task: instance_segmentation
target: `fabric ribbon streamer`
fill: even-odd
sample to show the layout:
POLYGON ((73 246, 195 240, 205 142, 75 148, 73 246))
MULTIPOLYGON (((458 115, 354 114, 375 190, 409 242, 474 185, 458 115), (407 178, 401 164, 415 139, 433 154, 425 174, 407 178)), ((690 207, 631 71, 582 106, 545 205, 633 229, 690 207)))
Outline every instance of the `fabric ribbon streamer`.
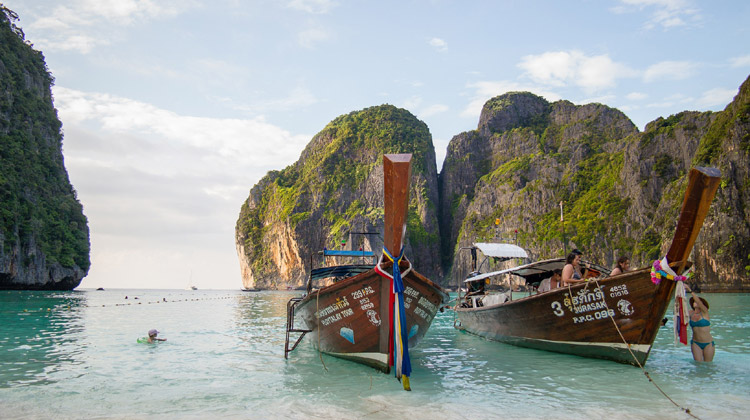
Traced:
POLYGON ((662 279, 672 280, 676 282, 675 295, 674 318, 674 330, 675 344, 681 343, 687 346, 687 333, 689 318, 689 308, 687 302, 684 281, 692 277, 692 267, 682 275, 677 275, 670 267, 666 256, 660 261, 654 261, 651 272, 651 279, 654 284, 659 284, 662 279))
POLYGON ((657 260, 652 264, 651 275, 651 281, 658 286, 662 279, 666 279, 679 282, 683 282, 692 277, 692 267, 683 273, 685 275, 677 275, 669 266, 666 256, 661 260, 657 260))
POLYGON ((403 294, 405 287, 402 279, 411 269, 411 263, 407 260, 409 267, 402 275, 399 264, 404 257, 404 250, 403 246, 397 259, 395 259, 385 247, 379 261, 375 268, 377 273, 392 280, 392 284, 390 296, 390 315, 391 321, 389 335, 389 365, 394 367, 396 378, 401 381, 405 390, 410 391, 409 377, 411 372, 411 366, 408 348, 408 330, 406 324, 406 320, 403 294), (381 267, 383 256, 386 256, 389 260, 393 262, 393 276, 386 272, 381 267))

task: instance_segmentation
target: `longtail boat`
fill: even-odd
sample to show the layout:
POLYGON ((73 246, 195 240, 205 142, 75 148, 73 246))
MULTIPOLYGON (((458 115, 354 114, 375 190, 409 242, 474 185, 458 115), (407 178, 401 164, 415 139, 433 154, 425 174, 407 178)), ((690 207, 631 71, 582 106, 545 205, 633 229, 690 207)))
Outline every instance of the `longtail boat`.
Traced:
MULTIPOLYGON (((494 340, 519 346, 638 365, 645 364, 676 287, 675 276, 678 280, 688 264, 687 260, 690 254, 720 181, 720 172, 713 168, 693 168, 689 175, 688 185, 673 240, 664 260, 653 265, 668 271, 670 266, 675 274, 664 281, 649 267, 610 277, 592 278, 585 282, 511 300, 491 294, 459 300, 454 308, 457 317, 456 328, 494 340)), ((526 278, 529 284, 551 275, 551 269, 562 268, 564 260, 547 260, 493 273, 476 274, 466 282, 484 279, 494 274, 513 274, 526 278)))
MULTIPOLYGON (((307 293, 302 297, 291 299, 287 306, 287 338, 285 346, 285 357, 293 350, 305 335, 309 334, 313 345, 323 353, 368 365, 387 373, 394 367, 396 376, 408 390, 411 365, 408 349, 415 347, 424 336, 436 314, 449 299, 442 288, 414 270, 403 252, 411 171, 411 154, 385 155, 383 159, 384 171, 384 248, 377 264, 353 264, 312 269, 307 284, 307 293), (329 285, 316 289, 314 282, 329 278, 329 285), (290 333, 301 333, 290 347, 290 333), (295 317, 300 318, 303 328, 294 327, 295 317)), ((338 252, 340 257, 368 257, 367 251, 338 252)), ((327 251, 325 256, 336 256, 336 251, 327 251)))

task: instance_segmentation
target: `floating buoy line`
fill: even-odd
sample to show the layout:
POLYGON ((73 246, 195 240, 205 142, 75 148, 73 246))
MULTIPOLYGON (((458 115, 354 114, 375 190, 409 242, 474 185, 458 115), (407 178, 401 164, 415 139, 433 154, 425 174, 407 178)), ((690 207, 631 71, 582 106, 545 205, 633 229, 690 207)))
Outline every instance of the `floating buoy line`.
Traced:
POLYGON ((221 300, 234 298, 238 295, 226 295, 228 296, 196 298, 174 299, 168 299, 164 297, 160 300, 150 301, 142 301, 137 297, 129 298, 127 295, 124 299, 133 301, 118 303, 107 303, 99 305, 92 305, 88 304, 78 305, 66 305, 43 308, 38 308, 18 310, 5 310, 0 312, 24 314, 41 313, 47 313, 60 310, 69 310, 74 307, 79 308, 117 307, 173 303, 196 302, 202 301, 221 300))
MULTIPOLYGON (((188 302, 203 301, 214 300, 229 299, 237 296, 234 295, 229 295, 227 296, 215 297, 199 298, 177 299, 172 300, 168 300, 164 298, 161 300, 142 302, 130 302, 124 303, 106 304, 102 304, 101 307, 126 306, 130 306, 146 304, 176 303, 183 302, 188 302)), ((139 300, 136 296, 133 300, 139 300)))

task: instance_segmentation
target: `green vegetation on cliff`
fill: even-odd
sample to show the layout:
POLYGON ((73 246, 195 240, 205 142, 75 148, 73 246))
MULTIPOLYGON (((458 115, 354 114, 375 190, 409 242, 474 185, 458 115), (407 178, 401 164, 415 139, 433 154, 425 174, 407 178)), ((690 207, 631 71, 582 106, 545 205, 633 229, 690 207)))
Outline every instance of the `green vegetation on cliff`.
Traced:
MULTIPOLYGON (((237 225, 237 237, 243 240, 248 259, 256 273, 264 273, 273 268, 265 263, 268 259, 263 256, 265 232, 274 224, 287 223, 292 230, 301 222, 315 223, 325 242, 315 246, 339 243, 346 238, 355 220, 376 224, 383 217, 382 202, 377 206, 362 199, 363 186, 376 168, 382 165, 382 155, 388 153, 412 153, 412 174, 426 174, 429 159, 435 158, 426 152, 432 148, 431 137, 427 126, 407 111, 390 105, 380 105, 337 117, 315 136, 303 152, 299 161, 282 170, 266 176, 251 193, 253 208, 249 200, 243 205, 237 225)), ((437 239, 437 235, 427 233, 419 216, 418 201, 413 196, 409 210, 407 234, 413 243, 422 243, 437 239)), ((412 190, 421 193, 413 182, 412 190)))
MULTIPOLYGON (((23 40, 23 32, 14 23, 18 16, 0 4, 0 242, 8 253, 11 248, 25 249, 29 253, 36 246, 45 254, 47 265, 57 262, 64 267, 78 266, 85 272, 90 266, 88 229, 87 222, 63 164, 61 125, 53 106, 50 91, 53 80, 46 67, 42 53, 34 50, 23 40)), ((28 258, 21 263, 30 264, 28 258)))

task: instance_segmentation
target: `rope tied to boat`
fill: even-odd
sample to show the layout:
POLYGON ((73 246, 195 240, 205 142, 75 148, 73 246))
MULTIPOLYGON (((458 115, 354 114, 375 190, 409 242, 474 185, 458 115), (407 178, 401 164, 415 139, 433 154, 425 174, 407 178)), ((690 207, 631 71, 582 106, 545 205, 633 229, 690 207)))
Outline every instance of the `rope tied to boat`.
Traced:
MULTIPOLYGON (((646 377, 659 391, 667 399, 675 406, 693 418, 700 420, 701 419, 692 413, 689 408, 682 407, 667 394, 651 377, 649 373, 640 362, 631 349, 631 344, 627 342, 614 317, 610 311, 605 298, 603 302, 607 311, 608 316, 611 320, 615 328, 622 340, 631 356, 646 377)), ((598 278, 595 278, 591 280, 596 284, 597 288, 601 288, 598 278)), ((666 260, 665 256, 664 260, 666 260)))
MULTIPOLYGON (((322 352, 320 349, 320 340, 321 342, 320 333, 320 317, 316 316, 317 327, 318 351, 319 357, 325 371, 328 371, 327 367, 322 357, 322 352)), ((316 292, 316 314, 319 314, 319 306, 320 288, 316 292)))
POLYGON ((408 274, 412 268, 410 261, 404 257, 404 249, 403 245, 397 258, 394 257, 385 246, 378 262, 374 270, 380 275, 391 279, 391 291, 389 300, 390 316, 391 321, 389 332, 389 366, 393 366, 396 378, 402 383, 405 390, 410 391, 409 377, 411 373, 411 366, 408 345, 408 331, 406 323, 404 300, 404 285, 402 277, 408 274), (381 266, 385 255, 393 264, 392 275, 385 271, 381 266), (399 265, 403 259, 410 265, 402 274, 399 265))

